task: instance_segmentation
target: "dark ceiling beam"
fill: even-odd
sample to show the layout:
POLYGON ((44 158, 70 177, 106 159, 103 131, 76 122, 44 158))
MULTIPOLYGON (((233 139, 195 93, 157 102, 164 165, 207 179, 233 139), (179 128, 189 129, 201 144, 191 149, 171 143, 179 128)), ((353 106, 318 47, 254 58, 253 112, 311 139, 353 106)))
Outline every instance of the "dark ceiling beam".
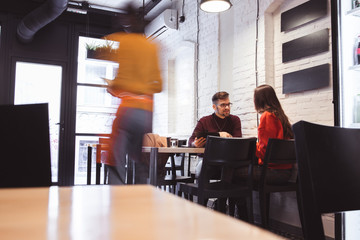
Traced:
POLYGON ((145 5, 144 10, 145 11, 143 11, 143 7, 140 8, 140 12, 143 12, 144 12, 144 16, 146 16, 155 6, 161 2, 161 0, 152 0, 150 1, 145 5))
POLYGON ((8 14, 9 13, 21 16, 27 15, 27 14, 40 6, 42 4, 38 1, 26 0, 13 0, 11 1, 0 1, 0 13, 4 13, 8 14))

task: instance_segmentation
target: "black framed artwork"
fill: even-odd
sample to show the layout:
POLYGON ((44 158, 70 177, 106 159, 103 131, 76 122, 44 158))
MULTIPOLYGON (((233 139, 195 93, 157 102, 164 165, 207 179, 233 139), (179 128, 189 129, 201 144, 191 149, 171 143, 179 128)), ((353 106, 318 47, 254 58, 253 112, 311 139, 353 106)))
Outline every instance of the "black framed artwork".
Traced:
POLYGON ((329 29, 324 29, 305 36, 282 44, 282 61, 283 63, 299 59, 305 57, 313 56, 313 55, 329 51, 329 29))
POLYGON ((328 8, 328 4, 327 0, 311 0, 304 3, 285 12, 281 13, 281 32, 290 31, 296 28, 311 22, 327 15, 328 8))
POLYGON ((329 86, 330 70, 330 63, 321 65, 306 69, 289 73, 283 75, 283 94, 285 94, 305 91, 312 90, 329 86))

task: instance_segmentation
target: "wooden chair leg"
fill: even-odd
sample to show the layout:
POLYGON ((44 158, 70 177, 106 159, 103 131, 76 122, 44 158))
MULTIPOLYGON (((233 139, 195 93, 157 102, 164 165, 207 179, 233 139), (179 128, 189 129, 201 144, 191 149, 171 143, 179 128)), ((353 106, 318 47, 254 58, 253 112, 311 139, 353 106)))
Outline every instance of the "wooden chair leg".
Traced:
POLYGON ((266 227, 269 227, 269 212, 270 206, 269 208, 270 204, 270 193, 267 193, 266 196, 266 206, 265 204, 266 216, 265 214, 266 218, 266 227))
POLYGON ((108 170, 106 165, 104 165, 104 169, 103 178, 104 176, 103 180, 103 184, 107 184, 108 174, 108 170))
POLYGON ((189 195, 190 194, 184 193, 184 198, 188 200, 190 200, 189 195))
POLYGON ((202 205, 206 207, 207 205, 208 199, 203 198, 205 197, 199 196, 198 197, 198 201, 197 199, 198 204, 202 205))
POLYGON ((193 202, 193 196, 189 194, 189 195, 188 199, 193 202))
POLYGON ((215 210, 219 210, 218 211, 226 214, 226 200, 228 199, 219 198, 221 199, 217 199, 218 203, 217 205, 217 209, 215 210))
POLYGON ((185 168, 184 164, 185 160, 185 153, 182 153, 181 156, 181 167, 182 165, 181 171, 181 175, 184 176, 185 176, 185 168))
POLYGON ((303 234, 304 234, 304 230, 303 226, 304 226, 303 222, 304 220, 302 206, 300 195, 300 194, 299 190, 296 191, 297 201, 298 209, 300 221, 301 222, 301 226, 303 230, 303 234))
POLYGON ((235 206, 236 200, 232 198, 229 198, 229 210, 228 214, 231 216, 235 217, 235 206))
POLYGON ((182 192, 178 190, 177 192, 177 196, 182 197, 183 197, 183 193, 182 192))
POLYGON ((266 228, 267 227, 266 216, 266 193, 262 191, 259 191, 259 203, 260 207, 261 223, 262 227, 266 228))
MULTIPOLYGON (((252 196, 253 195, 247 197, 247 210, 248 222, 253 224, 254 222, 253 206, 253 200, 252 196)), ((252 192, 249 193, 252 194, 252 192)))

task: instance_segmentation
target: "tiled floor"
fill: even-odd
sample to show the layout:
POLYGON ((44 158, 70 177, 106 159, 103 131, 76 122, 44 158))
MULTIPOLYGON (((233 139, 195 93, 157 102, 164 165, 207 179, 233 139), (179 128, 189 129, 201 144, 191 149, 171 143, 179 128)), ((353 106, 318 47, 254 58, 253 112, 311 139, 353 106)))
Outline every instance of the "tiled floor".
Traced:
POLYGON ((286 239, 295 240, 303 240, 305 239, 301 236, 299 236, 289 233, 280 231, 272 229, 270 229, 270 231, 278 235, 285 237, 286 239))
MULTIPOLYGON (((304 240, 303 236, 300 236, 293 233, 285 232, 287 231, 282 231, 278 229, 274 229, 270 228, 269 230, 274 233, 283 237, 290 240, 304 240)), ((214 209, 215 205, 213 204, 215 204, 214 200, 216 199, 210 199, 208 203, 208 208, 213 209, 214 209)))

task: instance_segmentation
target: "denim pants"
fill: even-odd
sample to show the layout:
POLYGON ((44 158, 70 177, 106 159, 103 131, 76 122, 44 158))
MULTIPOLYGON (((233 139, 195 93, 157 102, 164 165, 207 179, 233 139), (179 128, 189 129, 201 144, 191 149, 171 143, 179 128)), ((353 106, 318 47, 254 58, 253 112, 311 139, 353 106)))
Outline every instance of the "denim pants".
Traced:
POLYGON ((126 180, 127 173, 126 168, 126 162, 128 157, 129 162, 134 161, 136 166, 135 183, 140 184, 145 184, 148 177, 148 167, 140 161, 142 149, 143 137, 145 133, 152 132, 152 112, 140 109, 123 107, 120 107, 117 113, 117 115, 113 123, 111 138, 110 162, 114 163, 114 165, 109 167, 109 173, 108 180, 109 184, 124 184, 129 183, 129 179, 126 180))

